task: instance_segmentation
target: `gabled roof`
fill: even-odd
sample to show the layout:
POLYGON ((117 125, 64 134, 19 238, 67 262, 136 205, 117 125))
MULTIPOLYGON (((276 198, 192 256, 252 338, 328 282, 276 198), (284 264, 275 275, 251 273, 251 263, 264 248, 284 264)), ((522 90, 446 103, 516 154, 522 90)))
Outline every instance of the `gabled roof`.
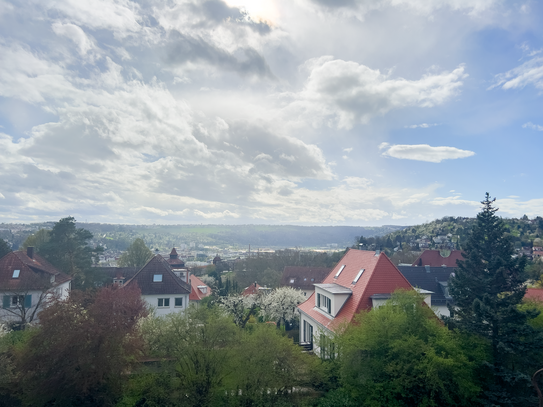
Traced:
POLYGON ((330 272, 331 268, 323 267, 310 267, 286 266, 283 271, 280 284, 281 286, 285 286, 303 290, 314 290, 313 284, 323 283, 322 282, 330 272))
POLYGON ((173 273, 169 264, 161 255, 155 255, 124 285, 125 287, 130 285, 137 284, 141 291, 142 295, 147 295, 190 294, 191 290, 190 286, 179 278, 173 273), (153 282, 153 276, 161 273, 162 277, 162 281, 158 282, 153 282))
POLYGON ((457 267, 456 260, 464 260, 461 250, 452 250, 449 256, 445 257, 442 256, 439 250, 426 250, 413 262, 412 266, 424 266, 439 267, 443 266, 450 267, 457 267))
POLYGON ((71 277, 57 269, 42 257, 34 253, 32 258, 28 256, 26 251, 21 250, 8 253, 0 259, 0 291, 4 290, 8 291, 29 290, 41 290, 59 285, 70 281, 71 277), (13 274, 14 270, 20 270, 19 278, 13 278, 13 274), (51 284, 51 279, 54 275, 54 282, 51 284))
POLYGON ((448 282, 455 269, 454 267, 428 267, 398 266, 399 270, 410 283, 414 287, 430 291, 432 292, 431 297, 432 306, 436 306, 445 305, 452 300, 448 293, 448 282))
POLYGON ((243 296, 254 295, 252 294, 257 294, 261 291, 258 290, 262 287, 255 282, 245 289, 242 293, 243 296))
POLYGON ((411 289, 412 287, 409 283, 384 253, 376 254, 372 251, 350 249, 332 270, 324 280, 322 284, 331 284, 338 285, 350 290, 352 293, 338 313, 335 318, 326 315, 315 307, 315 292, 306 301, 298 306, 299 310, 328 329, 333 330, 341 324, 351 322, 356 313, 362 310, 369 310, 372 306, 371 296, 375 294, 389 294, 400 288, 411 289), (362 268, 364 271, 354 285, 353 282, 362 268), (335 276, 343 266, 342 271, 336 279, 335 276))
POLYGON ((197 277, 193 275, 190 276, 191 288, 191 292, 189 298, 190 301, 198 301, 203 299, 211 294, 211 288, 208 286, 201 280, 197 277), (199 289, 199 286, 205 286, 207 287, 207 291, 208 292, 204 293, 199 289))

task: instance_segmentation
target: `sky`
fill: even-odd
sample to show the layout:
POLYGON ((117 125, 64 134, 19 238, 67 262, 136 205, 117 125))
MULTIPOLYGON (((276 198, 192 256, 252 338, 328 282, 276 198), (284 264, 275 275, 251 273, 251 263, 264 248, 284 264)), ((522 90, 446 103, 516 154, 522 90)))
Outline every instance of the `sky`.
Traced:
POLYGON ((543 5, 539 1, 475 0, 138 0, 34 0, 20 1, 0 0, 0 223, 49 221, 72 215, 79 221, 134 224, 275 224, 372 226, 418 224, 447 216, 475 216, 487 191, 495 198, 502 217, 543 216, 542 160, 543 146, 543 5))

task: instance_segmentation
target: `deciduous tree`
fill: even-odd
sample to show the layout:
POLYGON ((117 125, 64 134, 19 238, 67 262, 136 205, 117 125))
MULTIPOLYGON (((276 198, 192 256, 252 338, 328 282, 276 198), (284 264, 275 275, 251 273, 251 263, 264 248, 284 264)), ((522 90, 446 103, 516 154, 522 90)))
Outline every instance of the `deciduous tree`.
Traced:
POLYGON ((341 383, 353 401, 365 406, 467 406, 475 404, 475 399, 480 390, 475 379, 476 360, 481 358, 477 351, 482 347, 470 342, 471 354, 467 351, 466 340, 443 326, 423 300, 416 292, 397 291, 386 304, 377 309, 361 313, 357 318, 357 324, 348 327, 345 333, 337 339, 340 345, 341 383))
POLYGON ((68 299, 63 301, 56 300, 40 314, 40 327, 36 329, 24 348, 20 350, 17 365, 23 381, 25 402, 29 405, 90 406, 100 405, 105 406, 112 405, 115 399, 120 395, 122 379, 130 365, 141 352, 143 343, 137 329, 139 319, 147 314, 147 309, 138 288, 126 288, 106 287, 94 292, 73 291, 68 299))
POLYGON ((117 262, 120 267, 135 267, 140 268, 144 266, 147 262, 153 255, 152 251, 146 246, 145 242, 140 238, 136 238, 128 248, 127 251, 122 254, 117 262))

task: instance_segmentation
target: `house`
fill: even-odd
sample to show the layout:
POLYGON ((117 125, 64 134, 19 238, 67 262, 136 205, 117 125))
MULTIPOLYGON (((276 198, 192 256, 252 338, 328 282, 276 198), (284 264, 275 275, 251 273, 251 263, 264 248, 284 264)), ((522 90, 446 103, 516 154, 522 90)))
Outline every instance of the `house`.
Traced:
POLYGON ((543 289, 539 288, 528 288, 524 297, 524 299, 533 300, 543 303, 543 289))
POLYGON ((455 267, 433 267, 427 266, 423 267, 411 266, 398 266, 399 270, 412 286, 420 292, 426 294, 427 302, 432 308, 438 317, 451 315, 448 308, 449 304, 455 303, 449 293, 448 285, 449 279, 454 275, 455 267))
POLYGON ((463 260, 462 252, 459 250, 452 250, 449 255, 445 257, 441 254, 440 250, 426 250, 413 262, 412 266, 422 266, 439 267, 443 266, 448 267, 457 267, 456 260, 463 260))
POLYGON ((99 273, 103 273, 107 278, 107 282, 116 285, 121 286, 134 276, 139 269, 135 267, 95 267, 98 269, 99 273))
POLYGON ((47 299, 53 296, 63 299, 68 298, 71 287, 71 277, 61 272, 42 257, 35 253, 33 247, 28 247, 26 251, 21 250, 8 253, 0 259, 0 295, 1 299, 0 320, 18 323, 29 323, 36 320, 47 299))
POLYGON ((350 249, 320 284, 315 284, 315 292, 303 303, 297 307, 300 314, 300 343, 323 357, 333 351, 326 348, 331 345, 328 338, 335 330, 344 324, 350 324, 357 313, 382 305, 390 297, 391 293, 400 288, 412 289, 411 285, 384 253, 350 249))
POLYGON ((194 303, 198 304, 202 299, 212 294, 211 288, 204 283, 204 282, 194 275, 189 275, 189 279, 191 287, 191 292, 189 298, 190 303, 194 303))
POLYGON ((180 259, 178 254, 175 248, 172 248, 172 251, 171 251, 168 259, 167 260, 168 263, 172 269, 181 269, 185 268, 185 264, 183 260, 180 259))
POLYGON ((309 297, 315 291, 314 284, 320 284, 326 277, 330 273, 331 269, 326 267, 311 267, 285 266, 281 279, 280 286, 294 288, 302 291, 305 297, 309 297))
POLYGON ((260 294, 268 292, 272 290, 270 288, 261 286, 255 281, 255 283, 250 285, 249 287, 246 287, 242 293, 242 296, 246 296, 260 294))
POLYGON ((140 288, 143 298, 155 311, 157 316, 165 315, 171 313, 184 311, 188 307, 191 288, 189 281, 188 269, 172 269, 169 262, 160 255, 155 255, 129 280, 124 285, 125 287, 136 285, 140 288))

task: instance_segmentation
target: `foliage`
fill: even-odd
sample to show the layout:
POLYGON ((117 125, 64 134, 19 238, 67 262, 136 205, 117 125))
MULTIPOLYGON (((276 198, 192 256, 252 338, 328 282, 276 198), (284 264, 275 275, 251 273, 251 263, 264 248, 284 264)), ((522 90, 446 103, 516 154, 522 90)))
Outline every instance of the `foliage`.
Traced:
POLYGON ((1 239, 0 240, 0 258, 1 258, 12 251, 10 247, 6 242, 5 240, 1 239))
POLYGON ((21 405, 20 400, 20 393, 14 355, 16 349, 22 347, 29 337, 29 331, 8 331, 5 326, 3 327, 0 326, 0 407, 13 407, 21 405))
POLYGON ((148 313, 139 289, 107 287, 94 292, 72 291, 70 298, 63 301, 56 300, 40 314, 40 327, 34 330, 26 345, 18 352, 17 369, 22 378, 24 401, 30 405, 43 405, 49 403, 61 406, 82 405, 111 405, 121 392, 121 383, 125 373, 135 358, 141 354, 142 342, 136 328, 139 320, 148 313))
POLYGON ((101 276, 98 275, 96 269, 92 267, 93 263, 97 261, 97 255, 103 251, 101 247, 93 248, 88 245, 93 236, 88 230, 76 228, 74 217, 67 217, 57 221, 49 234, 49 241, 43 244, 40 249, 40 254, 42 255, 56 267, 63 272, 73 277, 72 283, 72 287, 78 289, 86 289, 94 287, 101 283, 101 276))
POLYGON ((128 248, 127 251, 122 254, 118 260, 117 263, 119 267, 133 267, 140 268, 144 266, 147 262, 153 255, 152 251, 145 245, 145 242, 140 238, 136 238, 128 248))
POLYGON ((262 297, 259 295, 251 295, 247 296, 239 295, 231 295, 229 296, 220 298, 219 306, 228 314, 230 314, 233 318, 233 322, 243 329, 251 317, 255 316, 261 303, 262 297))
POLYGON ((299 349, 275 327, 265 324, 252 325, 250 329, 241 329, 216 309, 190 307, 185 314, 172 314, 162 317, 149 317, 144 320, 141 328, 151 356, 163 358, 164 362, 160 366, 160 373, 144 371, 138 379, 134 378, 130 387, 130 400, 135 404, 145 401, 146 405, 166 405, 203 406, 226 405, 232 406, 279 405, 289 400, 290 394, 288 390, 297 385, 309 385, 317 360, 301 353, 299 349), (158 391, 156 386, 160 386, 167 391, 158 391))
POLYGON ((505 233, 506 229, 503 221, 496 214, 497 208, 492 207, 493 201, 487 192, 483 205, 464 248, 464 260, 459 262, 455 276, 450 282, 450 292, 455 301, 455 307, 451 309, 452 316, 448 320, 449 325, 479 336, 487 340, 491 349, 491 356, 488 360, 489 380, 486 395, 490 403, 505 403, 509 405, 528 405, 531 387, 529 377, 522 371, 530 357, 541 347, 541 334, 536 333, 528 322, 539 313, 533 309, 528 310, 518 307, 526 292, 524 268, 526 263, 525 257, 513 257, 514 249, 510 238, 505 233))
POLYGON ((29 247, 34 247, 35 251, 39 253, 41 249, 49 240, 49 231, 42 228, 35 233, 27 237, 21 246, 21 249, 25 250, 29 247))
POLYGON ((278 326, 282 324, 288 324, 295 320, 298 316, 297 305, 305 301, 306 299, 300 290, 297 290, 290 287, 282 287, 274 290, 270 293, 265 295, 261 300, 261 308, 266 320, 277 322, 278 326))
POLYGON ((471 356, 467 350, 467 346, 461 346, 466 342, 460 336, 444 327, 425 303, 420 295, 414 292, 397 291, 387 303, 379 308, 359 314, 356 323, 348 328, 338 339, 341 352, 341 383, 352 399, 365 406, 463 406, 472 405, 480 390, 475 381, 475 368, 481 355, 473 350, 477 348, 476 344, 471 343, 471 356))

